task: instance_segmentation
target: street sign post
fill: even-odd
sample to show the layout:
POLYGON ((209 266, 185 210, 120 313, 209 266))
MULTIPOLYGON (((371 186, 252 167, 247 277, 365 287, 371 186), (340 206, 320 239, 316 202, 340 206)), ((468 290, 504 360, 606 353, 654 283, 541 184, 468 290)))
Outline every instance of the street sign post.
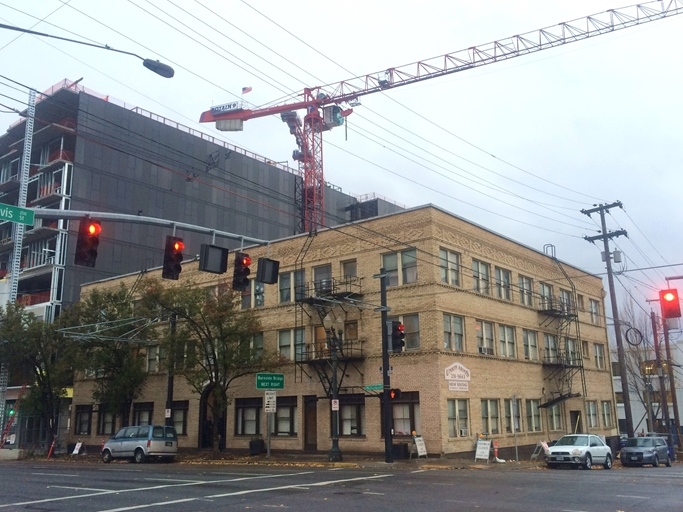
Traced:
POLYGON ((284 389, 284 374, 268 373, 256 373, 256 389, 284 389))
POLYGON ((34 224, 34 214, 33 210, 19 207, 2 203, 0 203, 0 220, 7 220, 21 224, 32 225, 34 224))

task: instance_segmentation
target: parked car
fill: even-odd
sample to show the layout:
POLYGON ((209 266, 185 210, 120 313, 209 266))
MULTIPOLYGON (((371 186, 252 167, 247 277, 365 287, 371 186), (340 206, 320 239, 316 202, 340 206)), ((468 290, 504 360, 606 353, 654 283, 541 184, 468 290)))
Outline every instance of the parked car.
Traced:
POLYGON ((582 467, 585 469, 591 469, 594 464, 601 464, 606 469, 612 469, 613 455, 611 449, 599 436, 588 434, 571 434, 564 436, 557 440, 553 446, 549 447, 546 453, 545 458, 546 463, 549 468, 556 468, 561 466, 582 467))
POLYGON ((669 468, 672 464, 668 446, 666 440, 662 437, 649 437, 636 437, 628 439, 625 446, 621 449, 620 456, 621 465, 625 466, 651 464, 656 467, 662 462, 669 468))
POLYGON ((107 464, 116 458, 127 458, 139 463, 143 462, 149 457, 156 457, 171 461, 177 453, 178 448, 177 435, 174 427, 168 426, 148 425, 144 426, 131 426, 122 428, 110 439, 104 445, 101 453, 102 461, 107 464))

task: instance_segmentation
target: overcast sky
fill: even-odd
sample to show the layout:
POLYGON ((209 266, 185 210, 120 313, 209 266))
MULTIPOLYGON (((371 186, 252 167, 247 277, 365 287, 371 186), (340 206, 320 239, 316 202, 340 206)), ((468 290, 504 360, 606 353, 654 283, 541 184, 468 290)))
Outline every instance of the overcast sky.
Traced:
MULTIPOLYGON (((364 97, 348 119, 348 126, 325 133, 325 180, 352 194, 376 193, 405 206, 434 204, 539 250, 553 243, 558 258, 597 274, 605 272, 601 249, 582 238, 598 234, 599 216, 588 217, 579 210, 620 200, 625 208, 612 210, 606 221, 610 230, 625 229, 630 236, 614 239, 624 254, 624 263, 616 268, 630 270, 664 265, 658 270, 630 271, 618 276, 617 286, 622 297, 628 291, 646 312, 669 276, 683 275, 683 245, 680 228, 681 215, 683 86, 679 47, 683 21, 682 15, 528 55, 364 97)), ((298 0, 114 0, 103 3, 84 0, 0 0, 0 23, 101 44, 167 62, 175 68, 176 76, 168 81, 146 70, 134 57, 0 29, 0 74, 41 91, 64 79, 78 80, 87 88, 211 134, 276 161, 290 161, 295 142, 278 116, 247 121, 243 133, 216 132, 212 124, 198 124, 199 115, 210 106, 240 99, 242 87, 253 88, 243 99, 260 106, 290 97, 305 87, 326 84, 407 64, 628 5, 628 0, 420 0, 375 0, 336 2, 298 0)), ((0 79, 0 103, 23 110, 27 90, 0 79)), ((0 113, 1 130, 17 119, 16 113, 0 113)))

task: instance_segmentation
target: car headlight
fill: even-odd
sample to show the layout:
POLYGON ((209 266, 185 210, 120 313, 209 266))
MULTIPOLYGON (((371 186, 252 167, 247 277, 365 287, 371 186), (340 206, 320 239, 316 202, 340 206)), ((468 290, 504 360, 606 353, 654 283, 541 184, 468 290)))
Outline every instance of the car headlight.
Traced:
POLYGON ((572 455, 577 456, 582 454, 582 450, 577 448, 578 449, 573 449, 571 453, 572 455))

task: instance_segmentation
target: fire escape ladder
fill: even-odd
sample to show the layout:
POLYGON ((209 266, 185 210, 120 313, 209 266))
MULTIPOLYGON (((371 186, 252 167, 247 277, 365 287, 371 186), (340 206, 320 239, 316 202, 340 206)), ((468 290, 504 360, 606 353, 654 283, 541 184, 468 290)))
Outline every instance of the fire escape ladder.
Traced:
POLYGON ((552 382, 551 397, 543 406, 547 408, 570 398, 582 396, 582 394, 572 391, 574 377, 579 374, 581 381, 581 390, 585 398, 586 394, 586 387, 583 363, 582 342, 577 307, 578 302, 576 288, 573 282, 555 255, 555 247, 549 244, 544 247, 544 251, 552 258, 568 282, 571 289, 571 295, 568 303, 566 298, 559 299, 555 297, 541 297, 541 306, 539 312, 546 317, 540 324, 545 327, 549 327, 556 321, 557 343, 557 355, 545 354, 543 362, 547 369, 546 380, 552 382))
MULTIPOLYGON (((305 303, 300 300, 306 296, 306 286, 305 282, 303 262, 310 247, 314 239, 314 235, 310 234, 306 238, 295 262, 294 283, 294 300, 296 304, 295 317, 295 333, 300 329, 304 329, 307 324, 306 319, 310 317, 305 307, 305 303)), ((294 372, 295 382, 303 382, 304 373, 308 378, 312 378, 306 371, 300 354, 295 350, 294 356, 295 358, 295 367, 294 372)))

